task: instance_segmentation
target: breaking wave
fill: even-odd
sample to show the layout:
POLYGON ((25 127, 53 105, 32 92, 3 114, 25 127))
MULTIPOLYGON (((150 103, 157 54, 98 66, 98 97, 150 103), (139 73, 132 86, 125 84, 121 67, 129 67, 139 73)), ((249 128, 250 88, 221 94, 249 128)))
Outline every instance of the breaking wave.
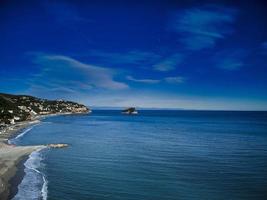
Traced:
POLYGON ((42 166, 43 154, 43 150, 38 150, 32 153, 31 153, 27 161, 24 163, 25 169, 24 168, 25 175, 22 181, 19 185, 18 187, 18 191, 14 198, 11 200, 20 200, 39 199, 46 200, 47 198, 47 192, 48 194, 47 185, 48 183, 44 173, 41 172, 40 169, 42 166))

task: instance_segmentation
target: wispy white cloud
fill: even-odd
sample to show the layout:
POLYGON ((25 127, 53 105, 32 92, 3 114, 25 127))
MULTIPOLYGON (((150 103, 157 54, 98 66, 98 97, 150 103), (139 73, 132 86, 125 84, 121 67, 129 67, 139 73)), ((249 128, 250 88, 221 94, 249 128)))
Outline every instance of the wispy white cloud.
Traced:
POLYGON ((51 86, 47 86, 47 84, 54 84, 54 88, 64 88, 77 90, 97 88, 116 90, 126 89, 129 86, 124 83, 114 80, 114 77, 117 75, 115 70, 103 67, 87 64, 66 56, 60 55, 54 55, 38 54, 34 56, 33 62, 41 67, 41 72, 38 73, 37 76, 32 78, 32 85, 38 85, 49 88, 51 86))
POLYGON ((177 77, 166 77, 164 80, 168 83, 172 83, 177 84, 184 83, 186 79, 185 78, 180 76, 175 76, 177 77))
POLYGON ((162 79, 138 79, 134 78, 131 76, 127 76, 126 78, 131 81, 143 83, 153 84, 158 83, 162 83, 166 82, 164 83, 177 84, 184 83, 186 79, 185 78, 181 76, 167 77, 166 77, 162 79))
POLYGON ((173 70, 183 61, 184 57, 185 56, 181 53, 177 53, 164 57, 160 55, 153 52, 148 52, 136 50, 121 53, 115 52, 108 52, 96 50, 91 50, 87 55, 90 57, 94 57, 98 58, 102 61, 114 64, 133 64, 138 65, 145 69, 158 71, 165 72, 173 70))
POLYGON ((236 49, 232 50, 230 49, 226 49, 228 50, 221 51, 216 53, 214 57, 215 66, 218 68, 226 70, 233 71, 241 69, 244 65, 244 61, 247 55, 247 51, 240 49, 236 49))
POLYGON ((171 25, 173 30, 180 34, 180 40, 188 49, 193 50, 198 50, 206 48, 209 48, 214 46, 217 40, 225 38, 229 34, 233 32, 233 28, 231 25, 235 22, 235 18, 237 11, 234 9, 226 7, 215 5, 207 5, 199 7, 188 9, 178 12, 173 18, 171 25))
POLYGON ((232 71, 237 70, 238 70, 243 66, 243 62, 235 58, 228 58, 224 59, 222 61, 218 62, 217 67, 223 69, 232 71))
POLYGON ((142 83, 154 84, 157 83, 161 82, 161 80, 151 79, 138 79, 134 78, 131 76, 127 76, 126 78, 131 81, 142 83))
POLYGON ((181 63, 183 59, 183 56, 184 55, 176 53, 178 54, 175 54, 164 59, 158 63, 153 65, 153 69, 157 71, 161 71, 164 72, 173 70, 181 63))

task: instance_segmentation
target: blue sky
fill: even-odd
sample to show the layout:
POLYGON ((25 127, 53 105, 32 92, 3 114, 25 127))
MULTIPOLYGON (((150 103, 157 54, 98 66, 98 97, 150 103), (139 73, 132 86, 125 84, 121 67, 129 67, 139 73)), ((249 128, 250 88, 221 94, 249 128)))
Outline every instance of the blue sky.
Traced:
POLYGON ((59 1, 37 0, 31 1, 2 0, 0 6, 0 92, 20 94, 26 94, 55 99, 62 98, 81 102, 91 106, 134 106, 141 107, 228 110, 267 110, 267 4, 263 1, 166 1, 124 1, 59 1))

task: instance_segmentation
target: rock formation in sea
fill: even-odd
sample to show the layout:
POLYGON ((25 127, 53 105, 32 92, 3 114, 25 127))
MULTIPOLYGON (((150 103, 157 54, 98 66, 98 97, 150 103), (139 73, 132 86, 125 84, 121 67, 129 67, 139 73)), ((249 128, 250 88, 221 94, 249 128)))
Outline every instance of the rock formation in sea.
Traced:
POLYGON ((135 109, 137 108, 131 107, 128 108, 122 111, 122 114, 126 114, 131 115, 138 114, 137 110, 135 109))

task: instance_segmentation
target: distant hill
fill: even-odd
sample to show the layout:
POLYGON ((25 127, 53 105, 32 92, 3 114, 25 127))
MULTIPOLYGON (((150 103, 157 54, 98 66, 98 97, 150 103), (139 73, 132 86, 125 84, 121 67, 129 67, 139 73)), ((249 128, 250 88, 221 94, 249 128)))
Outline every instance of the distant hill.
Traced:
POLYGON ((42 115, 62 113, 85 113, 90 111, 90 109, 83 105, 74 102, 61 100, 51 100, 43 99, 31 96, 23 95, 16 95, 6 94, 0 93, 0 127, 9 124, 14 124, 21 121, 30 120, 37 116, 42 115))

